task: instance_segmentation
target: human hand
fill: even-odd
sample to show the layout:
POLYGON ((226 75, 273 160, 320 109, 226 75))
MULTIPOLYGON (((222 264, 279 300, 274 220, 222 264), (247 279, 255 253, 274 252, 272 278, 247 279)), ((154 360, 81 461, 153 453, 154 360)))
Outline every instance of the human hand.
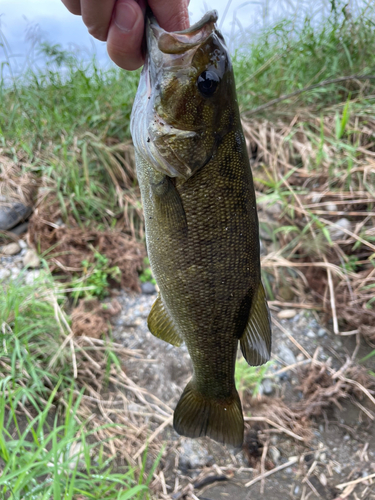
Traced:
MULTIPOLYGON (((107 42, 107 50, 110 57, 117 65, 126 70, 135 70, 143 64, 143 57, 141 47, 144 31, 144 18, 146 7, 146 0, 61 0, 69 11, 76 15, 81 15, 84 22, 90 34, 99 40, 107 42)), ((174 31, 183 30, 189 27, 188 5, 190 0, 148 0, 149 5, 162 28, 168 31, 174 31)))

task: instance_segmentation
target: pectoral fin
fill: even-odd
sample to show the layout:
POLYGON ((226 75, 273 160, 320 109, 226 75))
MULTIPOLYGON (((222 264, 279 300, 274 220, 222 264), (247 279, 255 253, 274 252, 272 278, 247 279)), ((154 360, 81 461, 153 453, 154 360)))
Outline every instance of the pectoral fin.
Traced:
POLYGON ((271 319, 263 284, 260 282, 258 289, 254 296, 247 325, 244 333, 240 340, 240 344, 242 353, 249 365, 256 366, 263 364, 270 359, 271 349, 271 319))
POLYGON ((185 236, 187 232, 187 223, 185 211, 179 194, 172 179, 166 176, 155 173, 155 178, 151 184, 152 191, 155 197, 154 200, 158 218, 163 221, 177 233, 185 236))
POLYGON ((184 342, 179 335, 172 319, 169 314, 164 307, 160 294, 153 305, 148 317, 148 327, 151 333, 155 336, 175 346, 179 346, 184 342))

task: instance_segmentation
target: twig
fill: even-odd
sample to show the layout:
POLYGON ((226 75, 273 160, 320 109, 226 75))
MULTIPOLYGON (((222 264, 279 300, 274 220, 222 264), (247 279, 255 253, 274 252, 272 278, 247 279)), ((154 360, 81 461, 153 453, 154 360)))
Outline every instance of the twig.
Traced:
POLYGON ((165 420, 154 432, 146 442, 147 443, 143 444, 135 454, 133 458, 136 459, 144 452, 147 447, 149 443, 151 443, 164 428, 172 422, 173 418, 173 416, 171 416, 165 420))
POLYGON ((289 94, 285 94, 262 105, 252 110, 248 111, 242 114, 247 117, 258 113, 283 101, 314 89, 336 83, 339 83, 351 80, 371 80, 375 79, 375 75, 351 75, 351 76, 335 78, 333 79, 325 80, 319 83, 311 85, 293 92, 289 94))
POLYGON ((292 457, 289 461, 275 468, 260 475, 254 479, 249 482, 245 484, 245 487, 249 487, 256 483, 257 482, 273 474, 298 462, 298 457, 292 457))
POLYGON ((265 422, 283 432, 287 434, 295 439, 300 441, 304 441, 304 438, 296 434, 288 429, 265 417, 244 417, 244 420, 247 421, 261 422, 265 422))
POLYGON ((358 478, 358 479, 337 485, 336 488, 340 489, 344 489, 346 487, 350 485, 353 485, 361 483, 373 478, 375 478, 375 473, 364 477, 358 478))

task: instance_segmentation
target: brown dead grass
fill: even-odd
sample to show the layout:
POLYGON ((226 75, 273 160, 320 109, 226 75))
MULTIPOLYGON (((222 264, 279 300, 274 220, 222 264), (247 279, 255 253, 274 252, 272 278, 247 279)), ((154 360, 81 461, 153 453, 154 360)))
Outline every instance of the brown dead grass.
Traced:
POLYGON ((326 320, 333 318, 333 327, 336 334, 350 330, 353 334, 358 332, 371 342, 375 342, 375 314, 372 301, 374 296, 375 276, 374 258, 375 250, 375 155, 372 137, 375 132, 375 120, 368 116, 362 117, 353 113, 346 128, 351 131, 338 140, 335 135, 336 113, 342 114, 342 105, 327 111, 323 119, 309 114, 306 110, 302 110, 291 119, 286 117, 276 122, 250 120, 243 123, 245 133, 253 159, 253 171, 258 197, 270 198, 270 202, 264 201, 259 206, 260 223, 271 224, 273 228, 294 227, 294 231, 282 230, 276 236, 277 245, 263 258, 261 267, 274 277, 274 295, 278 296, 278 289, 286 283, 293 291, 296 303, 309 303, 312 308, 323 309, 326 314, 326 320), (327 232, 332 231, 332 227, 340 218, 346 218, 350 224, 337 239, 327 239, 327 232), (275 199, 278 200, 274 209, 270 208, 275 199), (352 165, 348 169, 349 156, 352 165), (275 186, 274 191, 266 186, 275 186), (325 142, 321 142, 321 132, 325 142))
POLYGON ((56 221, 60 220, 61 212, 59 204, 47 197, 39 204, 30 221, 28 237, 30 243, 46 256, 51 271, 69 277, 82 273, 83 269, 82 261, 94 262, 94 255, 95 251, 108 258, 110 267, 117 266, 121 272, 121 286, 127 290, 140 291, 138 273, 142 268, 145 252, 144 245, 136 241, 133 237, 126 233, 112 230, 101 231, 97 229, 83 228, 78 227, 74 218, 70 217, 67 224, 57 225, 56 221))
POLYGON ((25 161, 25 156, 20 152, 18 156, 11 158, 8 153, 6 156, 0 147, 0 201, 8 200, 11 201, 18 201, 31 206, 35 203, 37 194, 38 187, 40 183, 36 176, 25 170, 30 166, 25 161))

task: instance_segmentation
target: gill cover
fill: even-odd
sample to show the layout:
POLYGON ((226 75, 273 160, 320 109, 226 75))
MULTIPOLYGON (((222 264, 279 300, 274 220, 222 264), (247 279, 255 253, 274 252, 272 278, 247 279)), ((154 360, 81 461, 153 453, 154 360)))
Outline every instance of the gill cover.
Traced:
POLYGON ((147 55, 131 117, 131 132, 136 149, 156 170, 170 177, 175 177, 186 180, 206 164, 213 156, 220 141, 232 125, 233 120, 231 106, 225 106, 235 98, 231 64, 222 35, 216 28, 217 13, 213 11, 206 14, 201 21, 184 31, 168 33, 159 26, 153 17, 148 17, 146 29, 147 55))

